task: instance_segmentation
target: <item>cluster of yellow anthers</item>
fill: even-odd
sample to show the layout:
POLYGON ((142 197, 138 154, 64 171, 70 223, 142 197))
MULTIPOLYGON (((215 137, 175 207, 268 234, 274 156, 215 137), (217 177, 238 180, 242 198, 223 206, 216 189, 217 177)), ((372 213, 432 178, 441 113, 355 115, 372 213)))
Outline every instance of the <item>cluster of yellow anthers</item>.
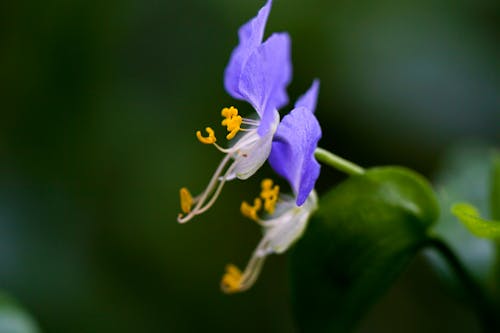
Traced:
MULTIPOLYGON (((263 258, 259 258, 253 257, 243 273, 234 264, 228 264, 226 267, 226 271, 222 279, 221 284, 222 290, 227 293, 233 293, 245 290, 247 288, 255 281, 261 266, 263 262, 263 258)), ((258 213, 263 207, 265 212, 269 214, 273 214, 279 197, 279 185, 273 185, 273 181, 270 179, 264 179, 261 183, 261 190, 260 197, 254 198, 254 204, 251 205, 244 201, 241 205, 241 212, 244 216, 262 224, 262 220, 259 218, 258 213)))
MULTIPOLYGON (((238 114, 238 110, 232 106, 231 107, 222 109, 221 114, 224 118, 221 123, 222 125, 227 127, 227 131, 229 132, 226 137, 229 140, 233 139, 240 130, 245 130, 241 128, 242 123, 244 122, 242 117, 238 114)), ((199 141, 205 144, 214 144, 216 141, 214 130, 210 127, 206 127, 205 130, 209 136, 202 136, 201 131, 197 131, 196 135, 199 141)))
POLYGON ((261 183, 261 190, 260 197, 254 198, 254 203, 252 206, 245 201, 242 202, 240 210, 243 215, 257 222, 261 221, 258 214, 262 207, 262 200, 264 200, 264 210, 269 214, 273 214, 275 209, 276 203, 278 199, 279 195, 279 185, 273 185, 273 181, 270 179, 264 179, 261 183))

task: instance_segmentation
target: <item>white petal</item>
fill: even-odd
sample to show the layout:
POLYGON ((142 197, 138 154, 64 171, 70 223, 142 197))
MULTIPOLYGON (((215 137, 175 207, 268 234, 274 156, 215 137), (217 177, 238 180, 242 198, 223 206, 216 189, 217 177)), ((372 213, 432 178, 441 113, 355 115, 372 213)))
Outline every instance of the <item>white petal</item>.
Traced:
POLYGON ((254 141, 252 137, 242 138, 248 140, 246 144, 242 144, 235 157, 234 168, 234 173, 228 177, 230 179, 236 177, 243 180, 248 178, 254 174, 265 162, 269 156, 272 146, 272 140, 278 124, 279 124, 279 115, 277 111, 275 111, 275 120, 272 126, 265 136, 261 137, 256 133, 250 134, 258 137, 254 141))
POLYGON ((307 225, 310 216, 317 207, 317 196, 313 190, 304 204, 300 207, 295 205, 283 214, 277 218, 267 222, 271 222, 265 232, 265 236, 263 236, 269 240, 269 247, 266 251, 277 253, 282 253, 288 249, 295 241, 301 237, 307 225))

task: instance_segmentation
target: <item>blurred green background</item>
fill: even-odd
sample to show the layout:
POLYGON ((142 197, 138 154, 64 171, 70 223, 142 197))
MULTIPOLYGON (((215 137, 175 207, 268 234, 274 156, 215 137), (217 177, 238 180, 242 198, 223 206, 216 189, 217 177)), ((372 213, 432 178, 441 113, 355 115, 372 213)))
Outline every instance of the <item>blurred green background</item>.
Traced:
MULTIPOLYGON (((221 108, 232 104, 245 111, 251 110, 241 102, 232 100, 223 89, 222 73, 237 39, 237 28, 256 14, 265 1, 195 0, 125 0, 79 1, 7 1, 0 3, 0 111, 0 287, 18 300, 31 312, 44 332, 190 332, 194 331, 245 332, 294 332, 285 255, 270 257, 256 286, 246 294, 227 296, 219 292, 219 282, 228 261, 243 267, 261 236, 255 225, 239 215, 239 203, 256 195, 261 177, 272 174, 268 166, 250 181, 229 183, 213 210, 183 226, 176 222, 179 188, 186 185, 195 193, 203 188, 221 157, 218 152, 197 142, 193 132, 206 126, 216 126, 221 108)), ((287 31, 291 34, 294 78, 289 90, 292 101, 307 89, 314 77, 322 80, 317 115, 324 131, 320 145, 364 166, 401 163, 429 176, 438 168, 440 154, 453 143, 470 137, 496 143, 500 138, 499 2, 491 0, 377 1, 275 0, 266 32, 287 31)), ((422 259, 418 259, 362 324, 361 332, 404 332, 476 331, 477 323, 469 308, 448 295, 422 259)), ((320 194, 344 176, 324 168, 318 186, 320 194)))

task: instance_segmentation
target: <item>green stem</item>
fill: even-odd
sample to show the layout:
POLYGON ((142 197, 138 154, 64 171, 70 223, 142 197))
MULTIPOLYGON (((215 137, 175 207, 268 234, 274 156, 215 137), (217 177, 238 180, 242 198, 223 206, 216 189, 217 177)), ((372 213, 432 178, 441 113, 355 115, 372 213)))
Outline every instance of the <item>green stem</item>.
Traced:
POLYGON ((454 271, 461 283, 472 305, 474 306, 478 316, 481 320, 484 332, 493 332, 492 331, 500 332, 500 320, 498 317, 498 311, 495 307, 494 303, 490 300, 464 266, 456 255, 444 241, 438 238, 432 238, 428 241, 428 245, 439 252, 443 256, 454 271))
POLYGON ((365 171, 363 168, 332 153, 324 149, 318 147, 315 151, 315 156, 317 160, 329 166, 338 170, 346 173, 350 175, 359 175, 364 173, 365 171))

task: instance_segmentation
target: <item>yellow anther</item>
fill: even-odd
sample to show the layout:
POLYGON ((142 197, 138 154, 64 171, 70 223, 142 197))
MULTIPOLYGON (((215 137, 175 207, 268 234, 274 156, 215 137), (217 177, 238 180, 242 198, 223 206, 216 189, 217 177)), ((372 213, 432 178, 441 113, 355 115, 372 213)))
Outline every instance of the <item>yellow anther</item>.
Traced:
POLYGON ((209 127, 206 127, 205 130, 208 134, 208 136, 207 137, 203 137, 201 133, 201 131, 197 131, 196 134, 197 137, 200 142, 206 144, 212 144, 216 142, 216 138, 213 129, 209 127))
POLYGON ((180 189, 180 193, 181 209, 185 214, 188 214, 191 210, 192 205, 193 203, 193 199, 188 189, 184 187, 180 189))
POLYGON ((251 219, 255 221, 258 221, 259 219, 257 214, 260 209, 261 209, 262 205, 262 201, 259 197, 254 199, 254 204, 253 206, 244 201, 242 203, 240 208, 242 215, 251 219))
POLYGON ((229 140, 233 139, 237 133, 241 130, 241 126, 242 120, 241 116, 236 116, 238 117, 232 118, 233 119, 229 120, 229 124, 227 125, 227 129, 230 133, 227 134, 226 138, 229 140))
POLYGON ((227 126, 227 131, 231 132, 225 137, 229 140, 230 140, 241 130, 241 126, 243 119, 242 117, 238 115, 238 110, 235 108, 231 106, 230 108, 223 108, 221 112, 221 115, 226 118, 221 122, 222 126, 227 126))
POLYGON ((261 182, 261 186, 262 190, 260 194, 260 196, 264 201, 264 210, 270 214, 273 214, 275 209, 276 203, 278 199, 279 195, 279 187, 280 186, 276 185, 273 186, 273 181, 270 179, 265 179, 261 182))
POLYGON ((241 287, 242 273, 235 265, 229 264, 226 267, 226 272, 223 277, 221 283, 221 287, 224 292, 228 293, 232 293, 240 291, 241 287))
POLYGON ((273 180, 268 178, 261 180, 261 187, 263 191, 266 190, 271 189, 271 188, 273 185, 273 180))
POLYGON ((223 108, 221 112, 221 115, 226 118, 230 118, 238 115, 238 110, 234 107, 232 106, 228 108, 223 108))

